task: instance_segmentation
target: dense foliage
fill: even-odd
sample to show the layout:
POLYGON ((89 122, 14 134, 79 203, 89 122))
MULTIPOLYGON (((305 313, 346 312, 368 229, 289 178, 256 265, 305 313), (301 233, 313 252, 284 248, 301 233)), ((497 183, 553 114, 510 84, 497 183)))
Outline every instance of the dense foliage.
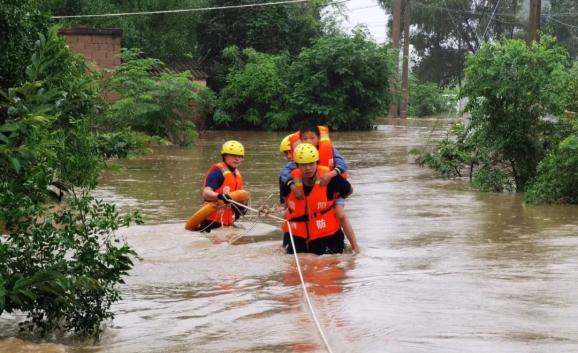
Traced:
MULTIPOLYGON (((228 47, 235 46, 241 49, 251 48, 264 53, 277 53, 288 52, 292 55, 298 54, 300 50, 311 45, 312 41, 322 35, 321 10, 326 0, 315 0, 302 3, 285 5, 230 9, 223 11, 208 11, 202 14, 198 35, 199 50, 202 57, 206 59, 211 76, 209 87, 220 90, 224 84, 228 71, 227 62, 222 56, 223 50, 228 47)), ((242 5, 271 2, 268 0, 211 0, 206 3, 210 6, 221 6, 242 5)))
POLYGON ((548 154, 540 163, 538 167, 538 174, 532 181, 525 196, 525 201, 529 203, 569 203, 578 204, 578 129, 577 132, 560 142, 559 146, 548 154))
MULTIPOLYGON (((196 38, 200 16, 198 12, 184 12, 186 13, 148 15, 138 16, 121 16, 86 18, 78 18, 62 20, 58 22, 67 27, 84 26, 95 28, 118 28, 122 30, 122 45, 126 48, 140 48, 145 56, 167 61, 188 57, 199 58, 196 38)), ((171 10, 204 7, 208 1, 188 0, 150 0, 128 1, 104 0, 47 0, 42 5, 54 15, 63 16, 94 14, 137 12, 171 10)))
MULTIPOLYGON (((434 82, 443 86, 460 84, 463 80, 465 60, 468 53, 476 53, 485 41, 495 41, 506 38, 511 39, 525 38, 528 25, 529 0, 513 0, 504 2, 499 0, 429 0, 411 2, 411 43, 416 53, 416 64, 413 71, 420 81, 434 82)), ((557 0, 555 1, 542 2, 541 27, 542 32, 556 37, 559 43, 569 51, 571 57, 575 59, 578 54, 578 33, 575 29, 578 25, 578 3, 574 0, 557 0)), ((380 4, 391 14, 393 0, 379 0, 380 4)), ((390 17, 389 28, 392 23, 390 17)))
POLYGON ((419 83, 413 76, 410 81, 409 113, 410 115, 419 117, 433 115, 448 111, 455 110, 457 98, 457 94, 453 93, 448 93, 444 94, 444 90, 440 89, 437 84, 430 82, 419 83))
POLYGON ((214 99, 212 91, 193 82, 190 72, 176 73, 166 71, 157 76, 151 75, 151 70, 162 65, 161 60, 149 58, 142 58, 137 50, 125 50, 123 54, 123 62, 114 71, 106 86, 110 90, 119 94, 119 99, 113 102, 105 114, 105 119, 101 121, 101 126, 114 130, 127 128, 168 139, 172 142, 181 145, 189 145, 196 136, 195 124, 203 121, 213 105, 214 99))
POLYGON ((365 32, 357 31, 352 36, 338 35, 321 38, 312 46, 303 50, 289 68, 289 109, 291 126, 314 125, 324 124, 340 130, 362 130, 371 128, 375 118, 386 110, 390 100, 389 85, 392 67, 391 57, 385 48, 370 40, 365 32))
MULTIPOLYGON (((557 117, 574 104, 575 93, 570 91, 575 84, 566 52, 549 37, 544 37, 540 43, 533 43, 530 47, 522 40, 506 40, 498 43, 486 44, 474 55, 468 58, 466 73, 466 82, 461 94, 470 98, 466 108, 471 114, 471 121, 466 130, 456 132, 438 144, 435 152, 422 154, 417 160, 449 176, 460 175, 459 169, 470 167, 473 186, 481 191, 505 191, 509 190, 526 191, 530 181, 539 173, 538 181, 542 186, 536 184, 535 188, 546 188, 544 180, 566 175, 559 170, 553 169, 554 164, 568 157, 573 139, 568 137, 576 131, 566 119, 557 117), (550 155, 537 171, 538 165, 546 155, 550 155)), ((574 164, 573 159, 567 159, 567 163, 574 164)))
POLYGON ((240 127, 274 129, 287 129, 288 116, 284 111, 286 105, 285 98, 287 91, 287 84, 286 79, 283 75, 288 66, 288 59, 286 55, 276 55, 257 52, 253 49, 246 49, 241 52, 237 47, 230 47, 225 50, 224 56, 233 63, 227 78, 227 84, 220 93, 218 103, 219 108, 214 115, 214 121, 218 126, 225 127, 230 126, 234 123, 234 127, 240 127))
POLYGON ((102 156, 91 133, 92 120, 101 103, 98 98, 97 84, 87 72, 84 61, 71 55, 65 44, 53 28, 47 36, 41 35, 25 73, 25 82, 3 94, 2 106, 7 108, 8 119, 0 125, 0 228, 3 235, 0 242, 0 313, 18 311, 27 313, 29 319, 23 328, 39 329, 42 334, 54 332, 69 332, 84 336, 98 336, 101 331, 101 322, 113 316, 109 306, 119 299, 118 285, 132 266, 133 251, 113 233, 120 227, 128 225, 132 219, 139 220, 138 215, 120 217, 114 206, 93 199, 90 195, 103 164, 102 156), (65 201, 61 201, 63 194, 67 194, 65 201))
POLYGON ((470 98, 466 109, 472 113, 471 121, 472 137, 480 147, 488 150, 489 159, 484 164, 484 169, 496 169, 507 170, 507 174, 513 179, 517 190, 522 192, 526 189, 529 178, 535 175, 537 164, 545 155, 545 133, 551 129, 554 122, 543 118, 550 114, 560 114, 566 106, 568 95, 566 90, 568 57, 565 51, 550 38, 544 37, 540 43, 533 43, 530 47, 522 40, 507 40, 497 44, 485 44, 475 55, 468 58, 466 70, 466 83, 461 94, 470 98))
POLYGON ((22 58, 26 58, 30 56, 34 48, 34 43, 38 37, 38 33, 44 32, 47 28, 48 16, 39 10, 38 5, 40 1, 36 0, 0 0, 0 89, 6 90, 8 88, 21 82, 24 77, 24 70, 27 64, 22 58))

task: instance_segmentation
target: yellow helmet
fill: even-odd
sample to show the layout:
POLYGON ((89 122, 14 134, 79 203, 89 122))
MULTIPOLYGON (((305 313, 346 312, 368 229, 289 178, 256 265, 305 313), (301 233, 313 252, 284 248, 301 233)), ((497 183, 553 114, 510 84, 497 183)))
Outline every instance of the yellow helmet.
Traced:
POLYGON ((243 145, 239 142, 234 140, 230 140, 228 141, 227 141, 222 145, 221 154, 227 154, 240 156, 244 156, 244 149, 243 145))
POLYGON ((294 152, 294 159, 295 163, 300 164, 305 164, 317 162, 319 159, 319 153, 316 147, 311 144, 305 143, 300 143, 296 148, 294 152))
POLYGON ((280 144, 280 152, 287 152, 291 150, 291 146, 290 139, 291 135, 292 134, 285 136, 282 140, 280 144))

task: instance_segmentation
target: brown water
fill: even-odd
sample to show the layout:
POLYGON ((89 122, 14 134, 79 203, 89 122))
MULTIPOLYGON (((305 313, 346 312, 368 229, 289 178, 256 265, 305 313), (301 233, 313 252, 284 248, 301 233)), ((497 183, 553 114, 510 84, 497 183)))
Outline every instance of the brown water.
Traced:
MULTIPOLYGON (((412 164, 408 151, 439 137, 447 122, 417 121, 405 126, 384 125, 372 132, 332 134, 335 144, 350 163, 354 193, 345 206, 363 249, 360 255, 301 257, 309 290, 320 321, 334 352, 425 352, 430 353, 473 352, 578 352, 578 206, 525 207, 519 194, 484 194, 471 191, 466 180, 451 181, 435 178, 430 171, 412 164)), ((160 148, 151 155, 137 160, 123 161, 124 171, 105 174, 97 194, 126 208, 140 208, 148 224, 131 228, 122 232, 142 257, 123 286, 123 300, 114 306, 115 317, 97 344, 71 341, 40 344, 32 338, 17 337, 16 317, 0 317, 0 352, 325 352, 306 307, 293 258, 282 253, 280 235, 272 221, 250 217, 242 224, 248 230, 220 231, 208 237, 182 230, 184 221, 199 205, 202 179, 208 166, 218 159, 219 146, 227 138, 239 139, 246 145, 247 157, 241 169, 256 206, 274 203, 278 173, 283 163, 277 146, 284 134, 259 132, 206 133, 192 149, 160 148), (239 235, 244 236, 231 245, 228 241, 239 235)))

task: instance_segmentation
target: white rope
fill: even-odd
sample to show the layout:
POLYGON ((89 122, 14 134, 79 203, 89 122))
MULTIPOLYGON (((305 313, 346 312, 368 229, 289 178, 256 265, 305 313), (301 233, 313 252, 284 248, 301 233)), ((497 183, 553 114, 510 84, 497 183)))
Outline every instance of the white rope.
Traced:
MULTIPOLYGON (((327 351, 330 353, 334 353, 331 348, 322 328, 318 320, 307 290, 301 268, 295 245, 294 238, 289 221, 275 215, 265 214, 267 216, 274 219, 282 222, 286 222, 288 226, 290 238, 298 272, 305 298, 312 317, 319 334, 322 339, 327 351)), ((258 213, 260 214, 262 213, 258 210, 238 202, 231 200, 231 204, 232 203, 258 213)))
MULTIPOLYGON (((117 13, 100 14, 80 15, 56 16, 50 17, 53 19, 82 18, 101 17, 116 17, 123 16, 146 15, 157 14, 176 13, 195 12, 215 10, 236 9, 242 8, 257 7, 270 6, 286 4, 291 4, 308 2, 312 0, 288 0, 284 1, 263 3, 257 3, 240 5, 236 5, 213 7, 209 7, 185 9, 166 10, 137 12, 117 13)), ((340 1, 328 3, 327 5, 333 5, 349 1, 349 0, 340 1)))

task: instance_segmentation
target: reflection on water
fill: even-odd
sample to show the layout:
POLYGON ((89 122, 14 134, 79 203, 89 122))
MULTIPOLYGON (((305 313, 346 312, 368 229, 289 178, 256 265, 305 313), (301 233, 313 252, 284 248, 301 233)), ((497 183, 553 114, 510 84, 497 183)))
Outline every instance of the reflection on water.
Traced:
MULTIPOLYGON (((335 352, 425 352, 429 353, 468 352, 575 352, 578 346, 578 260, 578 208, 574 206, 523 207, 521 194, 484 194, 471 191, 466 180, 441 180, 413 164, 409 151, 442 136, 447 120, 411 121, 403 125, 383 125, 374 131, 331 134, 337 147, 350 163, 354 193, 345 206, 363 249, 359 256, 301 256, 305 280, 321 324, 335 352)), ((209 165, 218 160, 221 142, 233 137, 245 143, 247 157, 241 169, 255 206, 276 201, 278 171, 283 164, 277 145, 285 133, 247 132, 211 132, 203 134, 192 149, 160 148, 145 158, 121 162, 124 171, 105 173, 98 195, 126 209, 141 208, 148 224, 122 231, 141 257, 122 289, 124 299, 113 307, 117 317, 109 325, 98 345, 66 341, 53 344, 37 344, 33 338, 17 337, 14 317, 4 315, 0 321, 0 352, 324 352, 304 301, 293 257, 282 253, 280 232, 275 221, 249 216, 239 229, 227 229, 204 235, 183 230, 185 219, 199 207, 202 180, 209 165)))

